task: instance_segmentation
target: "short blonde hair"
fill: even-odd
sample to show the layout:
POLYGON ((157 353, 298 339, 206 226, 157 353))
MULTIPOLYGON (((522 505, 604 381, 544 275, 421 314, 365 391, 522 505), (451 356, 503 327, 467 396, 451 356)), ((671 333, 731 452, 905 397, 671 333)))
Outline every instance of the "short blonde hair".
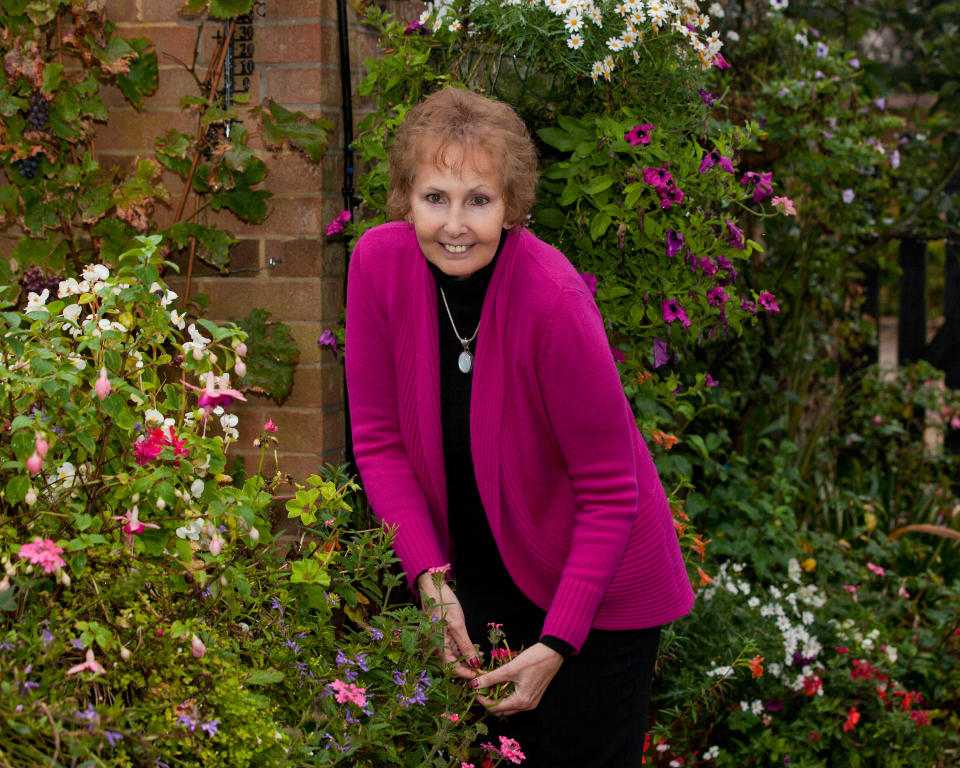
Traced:
POLYGON ((410 196, 417 168, 422 163, 432 162, 437 168, 444 167, 450 155, 449 148, 461 147, 460 160, 461 164, 477 150, 486 155, 500 172, 506 207, 505 219, 513 226, 523 223, 534 204, 537 184, 537 161, 536 150, 525 123, 508 104, 460 88, 448 87, 433 94, 410 110, 398 130, 389 152, 390 188, 387 203, 387 215, 394 220, 406 219, 410 210, 410 196))

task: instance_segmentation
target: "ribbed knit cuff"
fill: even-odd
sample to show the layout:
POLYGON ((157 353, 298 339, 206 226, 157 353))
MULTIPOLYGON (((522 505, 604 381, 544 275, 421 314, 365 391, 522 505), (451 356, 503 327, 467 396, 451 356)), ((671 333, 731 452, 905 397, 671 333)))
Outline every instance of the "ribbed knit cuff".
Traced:
POLYGON ((541 635, 554 636, 568 643, 578 652, 586 638, 603 596, 601 591, 594 585, 571 579, 563 579, 560 584, 549 607, 541 635))
POLYGON ((573 646, 557 637, 550 635, 542 635, 539 639, 540 642, 558 653, 565 659, 569 658, 575 654, 576 650, 573 646))

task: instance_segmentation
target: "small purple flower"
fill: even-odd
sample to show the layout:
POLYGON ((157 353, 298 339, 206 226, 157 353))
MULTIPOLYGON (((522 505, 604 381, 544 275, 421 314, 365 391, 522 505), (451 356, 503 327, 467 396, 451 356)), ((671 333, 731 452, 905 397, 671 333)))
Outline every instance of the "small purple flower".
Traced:
POLYGON ((780 313, 780 309, 774 295, 768 291, 765 291, 758 295, 758 301, 761 306, 768 311, 778 314, 780 313))
POLYGON ((725 304, 730 298, 725 292, 722 287, 718 285, 715 285, 708 290, 706 295, 708 302, 711 306, 719 306, 723 308, 725 304))
POLYGON ((53 634, 46 629, 44 629, 41 635, 41 639, 44 645, 49 645, 55 639, 53 634))
POLYGON ((878 110, 883 111, 886 109, 886 99, 883 97, 878 97, 873 100, 873 104, 877 107, 878 110))
POLYGON ((757 312, 757 306, 755 302, 749 300, 745 297, 742 297, 741 302, 741 310, 750 314, 755 315, 757 312))
POLYGON ((271 597, 270 600, 271 605, 271 609, 275 610, 279 612, 282 618, 284 614, 284 604, 279 601, 277 597, 271 597))
POLYGON ((219 720, 213 720, 202 723, 199 727, 211 737, 218 733, 219 720))
POLYGON ((702 99, 703 103, 709 106, 712 106, 716 99, 716 97, 713 93, 708 90, 704 89, 698 89, 698 93, 702 99))
POLYGON ((853 69, 858 69, 860 65, 859 59, 855 57, 851 59, 850 59, 848 63, 853 69))
POLYGON ((615 362, 620 363, 626 362, 627 358, 626 354, 616 347, 611 346, 611 352, 615 362))
POLYGON ((841 196, 844 203, 848 204, 852 203, 855 198, 855 194, 852 189, 848 188, 848 189, 843 190, 841 196))
POLYGON ((674 257, 685 245, 685 239, 684 235, 672 229, 667 231, 666 244, 666 257, 674 257))
POLYGON ((814 74, 814 79, 817 80, 822 80, 826 77, 824 71, 817 69, 814 74))
POLYGON ((116 732, 112 732, 108 730, 104 730, 104 735, 108 742, 110 747, 114 747, 118 741, 120 741, 124 738, 122 734, 116 732))
POLYGON ((78 650, 84 650, 86 646, 80 638, 71 638, 71 644, 78 650))
POLYGON ((659 339, 654 339, 653 343, 654 359, 653 368, 656 369, 668 363, 669 359, 668 343, 666 341, 659 339))
POLYGON ((291 649, 295 655, 300 654, 301 648, 293 639, 287 639, 282 645, 291 649))
POLYGON ((704 173, 718 164, 722 170, 734 175, 735 171, 732 162, 732 158, 724 157, 718 150, 714 150, 704 155, 699 169, 699 173, 704 173))
POLYGON ((697 262, 700 269, 705 276, 711 277, 717 273, 717 267, 708 255, 703 257, 699 257, 697 262))
POLYGON ((683 328, 689 327, 691 323, 684 309, 677 300, 662 300, 662 314, 664 322, 669 324, 679 319, 683 328))
POLYGON ((900 153, 898 149, 894 149, 890 156, 890 162, 891 168, 896 169, 900 167, 901 158, 900 153))
POLYGON ((100 720, 99 715, 91 703, 85 710, 76 712, 77 717, 87 721, 89 730, 93 730, 95 726, 99 724, 100 720))
POLYGON ((743 233, 732 220, 725 220, 728 231, 728 235, 727 242, 733 247, 741 249, 746 249, 743 233))
POLYGON ((591 293, 591 295, 595 297, 597 293, 597 280, 596 276, 588 272, 582 272, 581 276, 591 293))
POLYGON ((784 702, 779 699, 770 699, 765 704, 767 711, 775 713, 781 711, 784 707, 784 702))
POLYGON ((372 640, 377 641, 382 640, 384 636, 382 631, 378 629, 374 628, 370 628, 369 632, 372 640))
POLYGON ((816 55, 820 58, 824 58, 828 57, 829 53, 829 48, 827 44, 820 40, 815 47, 816 55))
POLYGON ((674 204, 678 205, 682 203, 685 193, 673 184, 671 184, 657 190, 661 200, 661 208, 665 210, 670 209, 674 204))
POLYGON ((424 35, 429 34, 427 29, 418 19, 410 22, 404 30, 404 34, 407 35, 415 34, 424 35))
POLYGON ((192 732, 196 730, 196 728, 199 724, 199 719, 186 713, 181 713, 178 717, 177 724, 192 732))
POLYGON ((320 335, 316 343, 321 347, 329 347, 333 352, 337 353, 338 345, 337 338, 334 332, 329 329, 325 329, 320 335))
POLYGON ((705 382, 706 386, 710 387, 714 387, 718 386, 719 382, 712 377, 710 373, 706 373, 705 378, 705 382))
POLYGON ((753 201, 757 203, 761 202, 769 197, 773 194, 772 185, 772 172, 764 173, 748 172, 740 179, 742 185, 753 186, 753 201))

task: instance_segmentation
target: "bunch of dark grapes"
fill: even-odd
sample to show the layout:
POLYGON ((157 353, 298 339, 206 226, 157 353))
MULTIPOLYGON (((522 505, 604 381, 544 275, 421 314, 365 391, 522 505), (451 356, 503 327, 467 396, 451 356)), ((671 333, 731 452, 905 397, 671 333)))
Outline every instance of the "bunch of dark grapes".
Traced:
POLYGON ((33 179, 35 176, 40 164, 40 154, 27 158, 21 159, 15 163, 20 176, 25 179, 33 179))
POLYGON ((55 274, 48 276, 38 267, 34 266, 24 271, 21 282, 24 291, 41 294, 44 289, 49 289, 51 294, 55 296, 57 294, 62 276, 55 274))
POLYGON ((47 126, 49 119, 49 106, 47 100, 38 93, 35 92, 30 96, 28 114, 28 120, 32 128, 36 131, 43 131, 47 126))

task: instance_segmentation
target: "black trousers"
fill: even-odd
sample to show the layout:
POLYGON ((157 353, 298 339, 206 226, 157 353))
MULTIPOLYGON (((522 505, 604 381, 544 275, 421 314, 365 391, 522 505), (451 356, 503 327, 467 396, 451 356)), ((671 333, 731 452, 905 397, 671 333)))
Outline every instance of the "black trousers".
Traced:
MULTIPOLYGON (((523 768, 633 768, 641 765, 651 685, 660 637, 660 626, 646 629, 613 631, 591 630, 579 654, 566 659, 535 710, 504 717, 488 716, 486 720, 494 746, 499 744, 499 735, 518 740, 525 757, 523 768)), ((469 583, 458 585, 458 595, 464 610, 471 639, 487 653, 487 622, 501 623, 511 649, 518 650, 538 642, 545 614, 540 608, 525 598, 501 602, 487 590, 476 590, 469 583)))

